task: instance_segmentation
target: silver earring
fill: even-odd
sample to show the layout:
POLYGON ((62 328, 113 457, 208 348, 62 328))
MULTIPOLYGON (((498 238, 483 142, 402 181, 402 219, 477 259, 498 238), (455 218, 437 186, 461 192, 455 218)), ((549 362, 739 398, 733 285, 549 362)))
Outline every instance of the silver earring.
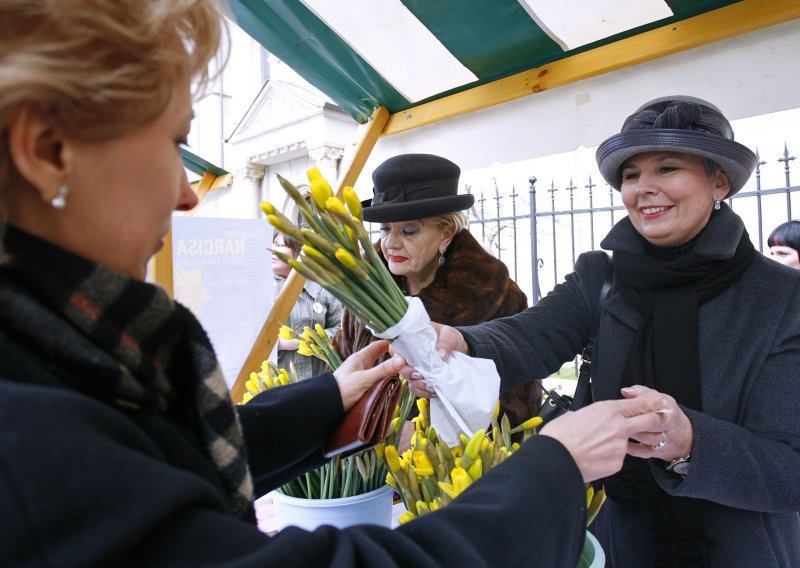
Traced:
POLYGON ((714 209, 718 211, 721 207, 721 200, 717 200, 714 205, 714 209))
POLYGON ((64 209, 66 205, 66 199, 69 192, 68 188, 64 183, 58 187, 56 196, 52 198, 50 202, 51 206, 55 209, 64 209))
POLYGON ((443 266, 445 263, 445 258, 444 253, 440 253, 439 261, 438 262, 439 266, 443 266))

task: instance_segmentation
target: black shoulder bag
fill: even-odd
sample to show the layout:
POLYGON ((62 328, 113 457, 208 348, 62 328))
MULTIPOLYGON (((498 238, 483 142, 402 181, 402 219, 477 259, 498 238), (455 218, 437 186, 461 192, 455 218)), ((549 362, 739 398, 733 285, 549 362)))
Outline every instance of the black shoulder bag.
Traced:
POLYGON ((566 395, 560 395, 552 390, 548 390, 541 386, 547 397, 542 406, 540 414, 544 424, 571 410, 576 410, 591 403, 591 393, 590 384, 592 352, 597 334, 602 313, 604 309, 605 301, 613 282, 613 261, 609 258, 604 275, 604 280, 599 294, 597 307, 594 311, 590 336, 581 355, 582 362, 579 371, 575 393, 573 397, 566 395))

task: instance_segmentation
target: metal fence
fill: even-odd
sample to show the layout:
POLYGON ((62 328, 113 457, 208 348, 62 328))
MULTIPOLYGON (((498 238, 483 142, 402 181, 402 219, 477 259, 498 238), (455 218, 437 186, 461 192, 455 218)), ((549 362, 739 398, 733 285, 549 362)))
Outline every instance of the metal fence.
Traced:
MULTIPOLYGON (((470 214, 470 231, 508 266, 511 276, 526 293, 531 304, 535 303, 571 271, 577 257, 582 252, 598 249, 602 238, 626 213, 618 192, 605 183, 597 183, 590 175, 584 184, 576 184, 570 176, 568 184, 557 185, 555 179, 542 189, 542 181, 533 176, 529 178, 527 191, 518 191, 514 185, 504 191, 495 182, 494 187, 477 189, 466 185, 466 190, 475 196, 475 204, 470 214)), ((795 158, 784 144, 783 154, 768 161, 759 158, 756 170, 748 185, 727 202, 743 219, 754 246, 761 252, 765 251, 767 237, 775 226, 792 218, 793 212, 800 211, 797 203, 792 204, 800 187, 791 183, 791 166, 795 158), (762 189, 762 178, 765 168, 783 168, 784 185, 762 189)))

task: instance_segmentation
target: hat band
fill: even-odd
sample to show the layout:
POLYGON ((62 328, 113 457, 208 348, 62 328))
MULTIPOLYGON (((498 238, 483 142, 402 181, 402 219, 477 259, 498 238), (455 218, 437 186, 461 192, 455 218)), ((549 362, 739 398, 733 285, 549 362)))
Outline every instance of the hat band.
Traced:
POLYGON ((605 140, 599 147, 596 154, 598 165, 613 153, 627 148, 642 147, 642 151, 653 151, 657 146, 682 148, 689 153, 693 150, 708 155, 729 159, 736 162, 751 171, 755 168, 757 160, 755 155, 749 148, 735 141, 716 135, 698 131, 690 131, 667 129, 645 129, 626 131, 612 136, 605 140))
POLYGON ((428 180, 411 184, 405 184, 393 186, 382 192, 375 192, 371 206, 374 207, 383 205, 396 204, 430 199, 455 196, 457 190, 458 178, 446 178, 437 180, 428 180), (424 197, 415 197, 415 193, 425 191, 424 197))

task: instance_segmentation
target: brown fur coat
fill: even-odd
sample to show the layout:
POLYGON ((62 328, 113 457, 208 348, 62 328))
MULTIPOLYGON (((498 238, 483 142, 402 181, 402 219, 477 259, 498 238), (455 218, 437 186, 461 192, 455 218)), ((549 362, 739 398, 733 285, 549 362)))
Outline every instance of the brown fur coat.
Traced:
MULTIPOLYGON (((452 326, 476 324, 517 313, 527 307, 526 296, 509 276, 506 266, 482 247, 468 231, 464 230, 455 236, 445 253, 444 263, 438 268, 434 281, 418 294, 432 321, 452 326)), ((540 413, 541 389, 539 383, 531 382, 501 394, 501 413, 507 413, 512 426, 540 413)), ((333 342, 343 358, 376 340, 365 326, 346 309, 342 318, 340 331, 333 342)), ((394 277, 400 287, 404 288, 403 277, 394 277)), ((380 246, 375 246, 381 258, 380 246)))

